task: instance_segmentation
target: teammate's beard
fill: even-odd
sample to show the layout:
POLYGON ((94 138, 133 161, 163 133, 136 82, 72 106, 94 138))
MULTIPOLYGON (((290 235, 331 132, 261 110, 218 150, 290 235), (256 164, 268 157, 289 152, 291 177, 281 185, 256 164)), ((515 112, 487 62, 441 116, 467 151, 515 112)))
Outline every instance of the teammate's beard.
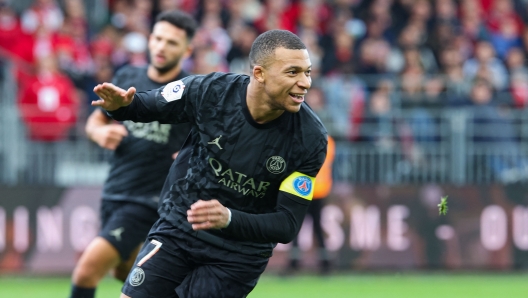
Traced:
POLYGON ((160 74, 164 74, 170 71, 176 67, 180 61, 181 58, 178 58, 176 59, 170 63, 167 64, 161 67, 158 67, 154 65, 153 66, 158 72, 160 74))

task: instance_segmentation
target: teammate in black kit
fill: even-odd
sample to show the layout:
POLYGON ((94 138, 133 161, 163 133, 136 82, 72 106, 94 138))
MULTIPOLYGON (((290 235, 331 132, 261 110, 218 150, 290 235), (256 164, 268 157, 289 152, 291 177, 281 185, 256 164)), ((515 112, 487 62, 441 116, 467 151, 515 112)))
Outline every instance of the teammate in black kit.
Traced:
POLYGON ((327 142, 325 129, 315 114, 304 102, 304 96, 311 85, 309 56, 305 46, 297 36, 288 31, 272 30, 262 34, 254 41, 250 54, 251 76, 233 74, 213 73, 206 76, 190 76, 155 90, 137 93, 133 87, 125 90, 108 83, 96 86, 93 90, 102 98, 91 104, 105 108, 117 120, 130 120, 138 122, 191 123, 192 130, 170 171, 161 195, 163 202, 159 210, 161 217, 149 232, 148 241, 141 250, 123 288, 121 297, 145 298, 150 297, 245 297, 255 286, 268 261, 277 242, 288 243, 297 235, 312 196, 314 179, 325 159, 327 142))
MULTIPOLYGON (((103 189, 101 210, 102 228, 98 237, 93 240, 81 257, 73 273, 71 297, 94 297, 95 289, 99 281, 106 275, 109 270, 114 269, 114 276, 122 281, 126 279, 135 258, 151 227, 159 217, 157 212, 159 195, 173 159, 172 155, 180 149, 191 128, 189 123, 175 125, 155 123, 135 123, 131 121, 125 121, 121 124, 117 124, 102 111, 98 109, 91 114, 87 122, 86 129, 89 138, 104 148, 115 150, 111 163, 111 168, 103 189)), ((150 64, 142 68, 128 66, 121 69, 114 78, 113 83, 126 88, 133 86, 141 90, 148 90, 158 88, 174 80, 181 79, 189 75, 181 70, 181 62, 191 51, 190 42, 196 30, 196 24, 192 17, 187 14, 175 11, 162 13, 158 16, 149 40, 150 64)))

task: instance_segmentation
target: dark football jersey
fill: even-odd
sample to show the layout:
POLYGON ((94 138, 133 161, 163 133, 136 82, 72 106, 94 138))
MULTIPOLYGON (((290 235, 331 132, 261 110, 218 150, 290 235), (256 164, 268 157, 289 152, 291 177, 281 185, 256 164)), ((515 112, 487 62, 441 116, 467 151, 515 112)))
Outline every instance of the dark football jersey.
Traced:
POLYGON ((274 212, 277 204, 279 190, 309 201, 312 195, 314 179, 325 159, 327 142, 326 130, 314 112, 304 102, 298 113, 285 112, 275 120, 259 125, 252 117, 246 103, 247 89, 250 79, 247 75, 214 73, 206 76, 190 76, 178 81, 170 83, 160 89, 137 93, 131 105, 110 113, 117 118, 145 122, 157 120, 163 123, 177 123, 190 121, 192 130, 170 172, 161 195, 163 202, 160 214, 177 228, 218 246, 243 253, 269 255, 276 244, 236 239, 221 230, 194 231, 187 219, 186 213, 190 206, 199 199, 204 200, 216 199, 226 207, 251 214, 261 214, 274 212))
MULTIPOLYGON (((190 123, 184 123, 176 125, 162 124, 158 122, 144 123, 136 123, 128 120, 122 122, 129 134, 122 141, 113 154, 110 163, 110 171, 104 186, 102 196, 104 200, 127 201, 145 204, 157 210, 159 197, 162 188, 170 167, 173 161, 172 155, 181 148, 191 128, 190 123)), ((147 75, 147 67, 139 67, 125 66, 114 77, 113 84, 126 90, 133 85, 139 92, 159 88, 167 83, 158 83, 151 80, 147 75)), ((181 79, 189 74, 182 72, 174 79, 181 79)))

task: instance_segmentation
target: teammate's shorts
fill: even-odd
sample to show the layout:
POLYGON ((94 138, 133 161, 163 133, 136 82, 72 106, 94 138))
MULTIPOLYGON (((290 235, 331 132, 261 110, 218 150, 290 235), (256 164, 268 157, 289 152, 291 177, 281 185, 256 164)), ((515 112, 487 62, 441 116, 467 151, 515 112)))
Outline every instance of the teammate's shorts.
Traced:
POLYGON ((221 249, 174 228, 170 223, 160 219, 154 226, 149 234, 148 241, 142 248, 130 273, 123 287, 122 292, 130 297, 137 298, 161 297, 168 298, 219 298, 224 297, 235 298, 246 297, 255 287, 260 276, 266 268, 269 258, 265 257, 246 255, 221 249))
POLYGON ((141 243, 145 241, 149 231, 159 217, 158 213, 153 209, 143 205, 135 203, 103 200, 101 206, 101 217, 102 227, 99 235, 111 243, 117 249, 122 261, 128 260, 131 254, 141 243))

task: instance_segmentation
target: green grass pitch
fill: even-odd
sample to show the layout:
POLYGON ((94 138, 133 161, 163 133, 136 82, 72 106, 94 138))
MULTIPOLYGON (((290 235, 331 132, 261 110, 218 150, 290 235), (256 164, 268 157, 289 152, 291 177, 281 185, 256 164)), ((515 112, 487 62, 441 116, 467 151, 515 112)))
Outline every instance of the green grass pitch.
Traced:
MULTIPOLYGON (((334 275, 326 277, 322 277, 303 275, 284 278, 268 274, 263 276, 255 289, 248 297, 253 298, 280 298, 284 297, 317 298, 325 297, 338 298, 342 297, 381 298, 411 298, 415 297, 440 298, 463 298, 528 297, 528 274, 495 273, 479 274, 469 274, 451 273, 447 274, 429 273, 401 273, 367 274, 356 273, 348 275, 334 275)), ((12 277, 0 276, 0 297, 29 298, 68 298, 69 278, 47 277, 12 277)), ((119 298, 121 284, 107 277, 101 284, 97 291, 96 298, 119 298)))

